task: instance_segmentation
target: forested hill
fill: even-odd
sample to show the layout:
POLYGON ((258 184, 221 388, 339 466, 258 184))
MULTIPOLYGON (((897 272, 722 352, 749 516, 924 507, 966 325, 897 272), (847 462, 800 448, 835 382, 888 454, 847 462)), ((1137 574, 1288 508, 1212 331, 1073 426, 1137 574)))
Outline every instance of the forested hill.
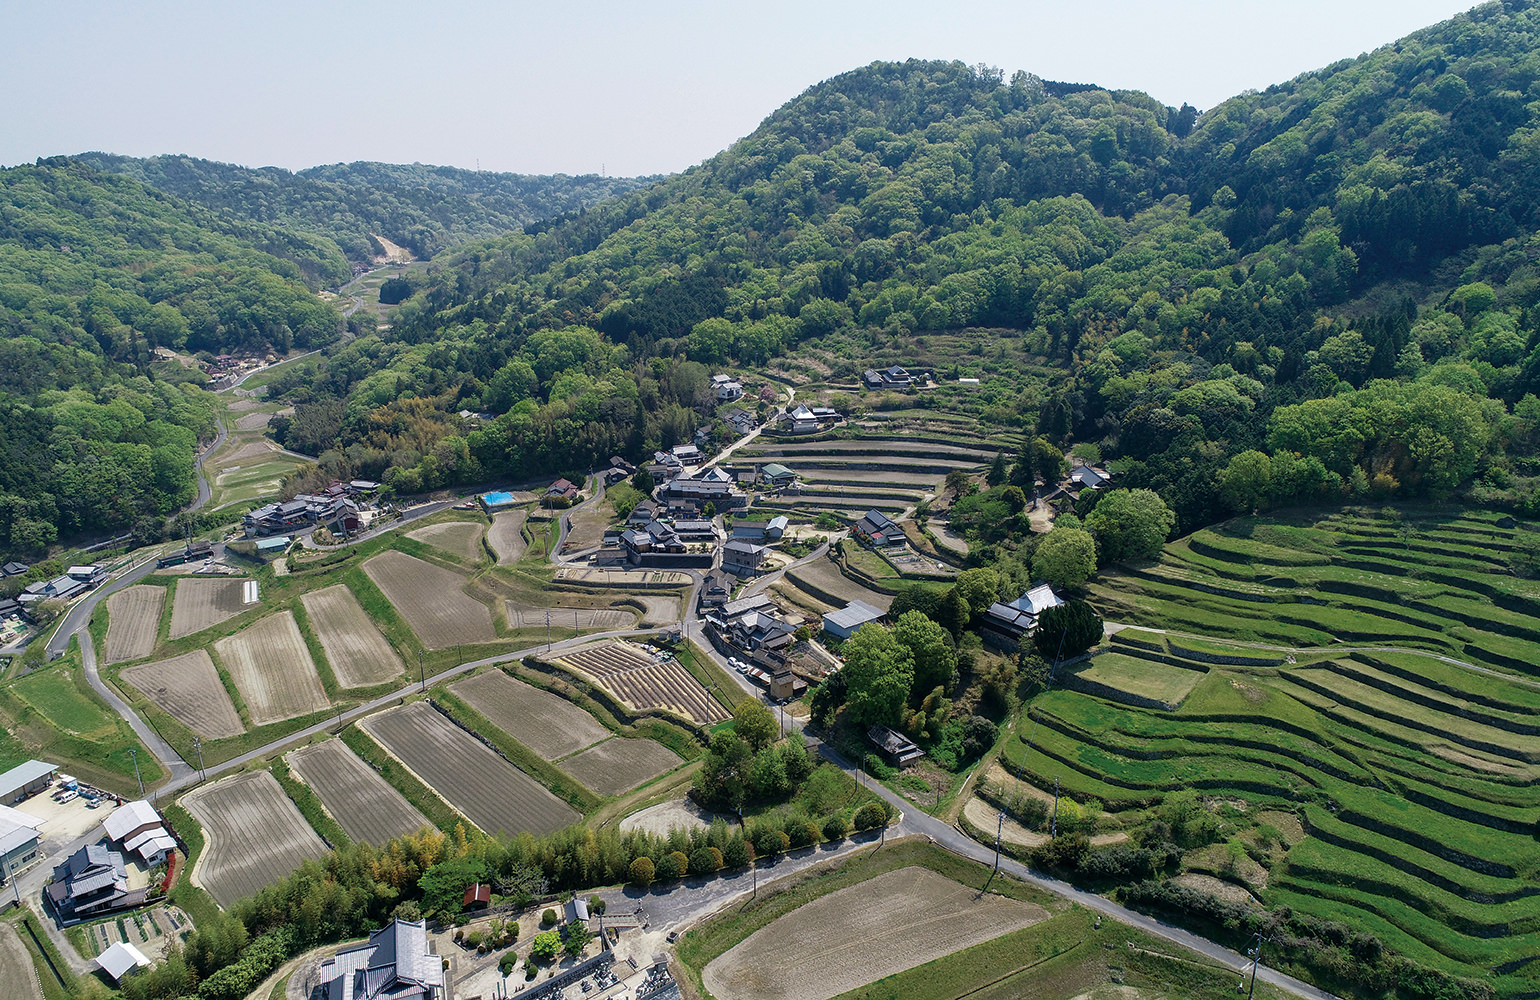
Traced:
POLYGON ((339 313, 312 294, 312 283, 351 270, 334 244, 275 226, 232 222, 132 181, 65 160, 0 170, 0 425, 5 428, 4 461, 0 463, 0 555, 35 556, 58 537, 119 530, 172 512, 194 497, 193 458, 198 440, 214 433, 213 400, 199 385, 203 375, 155 358, 155 347, 212 352, 320 347, 337 340, 343 326, 339 313))
POLYGON ((247 221, 279 224, 333 239, 351 261, 367 261, 383 252, 375 236, 381 236, 425 258, 462 243, 521 231, 526 224, 583 210, 607 198, 633 190, 654 179, 497 173, 418 164, 402 165, 365 162, 319 166, 294 173, 278 167, 248 168, 185 156, 127 157, 91 151, 75 157, 100 169, 132 177, 155 188, 247 221))
POLYGON ((753 365, 811 349, 846 358, 849 377, 865 359, 913 357, 925 332, 986 327, 979 340, 1017 336, 1060 372, 1051 379, 983 368, 987 417, 1061 444, 1093 442, 1131 484, 1160 490, 1186 530, 1240 507, 1339 496, 1472 492, 1486 499, 1531 504, 1540 384, 1534 206, 1540 198, 1539 16, 1531 3, 1490 4, 1381 49, 1197 114, 1136 94, 1065 85, 953 63, 874 64, 809 88, 739 143, 698 167, 556 225, 458 252, 456 265, 403 308, 389 340, 354 344, 300 393, 349 398, 340 433, 356 459, 413 487, 492 473, 534 474, 664 442, 691 421, 645 419, 678 360, 753 365), (508 414, 465 437, 443 416, 465 407, 508 414), (384 407, 419 415, 410 435, 383 435, 384 407))

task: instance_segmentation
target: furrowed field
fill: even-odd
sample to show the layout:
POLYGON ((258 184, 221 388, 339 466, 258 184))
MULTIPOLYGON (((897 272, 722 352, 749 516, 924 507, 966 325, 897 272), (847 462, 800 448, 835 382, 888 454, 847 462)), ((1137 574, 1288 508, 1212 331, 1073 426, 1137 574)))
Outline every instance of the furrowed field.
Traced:
POLYGON ((340 740, 331 739, 317 745, 294 751, 286 758, 293 772, 316 792, 327 811, 352 839, 381 846, 392 838, 410 834, 431 824, 424 816, 340 740))
MULTIPOLYGON (((1056 689, 1034 700, 1035 731, 1026 716, 1005 744, 1004 759, 1040 789, 1059 784, 1073 800, 1098 803, 1107 812, 1083 811, 1096 830, 1142 823, 1143 809, 1182 789, 1195 789, 1206 801, 1244 803, 1236 856, 1219 847, 1189 852, 1183 866, 1241 885, 1264 903, 1343 922, 1420 962, 1464 976, 1493 976, 1503 995, 1540 988, 1540 971, 1529 961, 1540 947, 1540 789, 1540 707, 1539 584, 1514 574, 1536 536, 1483 513, 1338 512, 1314 519, 1237 520, 1170 545, 1158 563, 1098 582, 1093 595, 1108 620, 1173 630, 1166 634, 1131 629, 1113 637, 1112 650, 1064 672, 1056 689), (1282 836, 1248 818, 1262 808, 1303 819, 1303 839, 1282 836)), ((1009 781, 998 793, 1020 802, 1009 781)))
POLYGON ((109 627, 106 646, 106 663, 113 664, 147 656, 153 651, 166 594, 165 588, 156 586, 135 585, 113 594, 107 600, 109 627))
POLYGON ((268 771, 258 771, 227 778, 189 793, 181 802, 203 827, 208 846, 197 862, 193 877, 223 908, 291 872, 307 858, 320 858, 328 849, 268 771))
POLYGON ((420 702, 363 719, 360 726, 373 738, 470 821, 487 833, 552 832, 579 821, 581 815, 428 705, 420 702))
POLYGON ((442 649, 461 643, 490 642, 496 637, 488 607, 464 593, 467 576, 400 552, 388 551, 371 558, 364 565, 364 571, 407 622, 424 646, 430 649, 442 649))
POLYGON ((244 731, 244 726, 206 650, 200 649, 182 656, 126 668, 121 675, 122 679, 135 687, 162 709, 202 737, 214 739, 238 735, 244 731))

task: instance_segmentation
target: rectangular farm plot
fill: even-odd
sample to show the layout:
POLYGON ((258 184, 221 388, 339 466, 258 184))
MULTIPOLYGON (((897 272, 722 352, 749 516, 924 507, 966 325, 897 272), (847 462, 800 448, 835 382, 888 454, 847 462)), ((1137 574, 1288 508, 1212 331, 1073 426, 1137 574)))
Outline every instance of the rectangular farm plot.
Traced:
POLYGON ((391 839, 413 833, 432 823, 340 740, 332 739, 317 745, 294 751, 285 758, 294 773, 315 791, 327 811, 352 839, 378 846, 384 845, 391 839))
POLYGON ((531 628, 542 627, 547 623, 558 628, 614 630, 631 628, 638 618, 634 611, 617 609, 589 609, 565 607, 544 607, 522 606, 509 602, 506 607, 509 625, 514 628, 531 628))
POLYGON ((480 542, 485 529, 483 523, 471 521, 449 521, 420 528, 406 533, 406 537, 438 548, 469 562, 475 562, 482 552, 480 542))
POLYGON ((705 988, 719 1000, 822 1000, 1046 919, 1048 911, 1034 904, 993 895, 977 896, 977 891, 920 866, 899 869, 818 898, 768 924, 708 964, 701 974, 705 988), (795 974, 788 974, 787 959, 795 955, 795 974))
POLYGON ((347 587, 339 584, 303 595, 302 602, 340 686, 345 689, 384 683, 398 676, 404 669, 402 661, 347 587))
POLYGON ((234 635, 217 641, 214 647, 245 702, 253 724, 262 725, 295 717, 329 707, 329 702, 321 685, 307 647, 290 611, 286 610, 261 620, 234 635))
POLYGON ((598 744, 561 762, 558 766, 585 786, 603 795, 614 795, 629 791, 683 763, 682 758, 653 740, 621 738, 617 737, 598 744))
POLYGON ((608 737, 610 732, 588 713, 562 697, 516 680, 500 670, 494 669, 450 685, 449 690, 463 700, 494 725, 548 760, 554 760, 580 750, 608 737))
POLYGON ((463 643, 491 642, 497 637, 488 607, 464 593, 465 575, 396 551, 387 551, 371 558, 363 564, 364 571, 403 617, 426 648, 441 649, 463 643))
POLYGON ((167 589, 157 586, 135 585, 114 593, 107 598, 109 628, 106 643, 106 663, 111 664, 141 658, 153 652, 167 589))
POLYGON ((360 720, 360 726, 460 813, 488 834, 514 834, 527 830, 538 835, 561 829, 582 819, 579 813, 427 704, 419 702, 360 720))
MULTIPOLYGON (((1093 658, 1087 668, 1075 672, 1075 677, 1086 682, 1130 695, 1135 699, 1145 699, 1173 707, 1178 706, 1206 675, 1204 671, 1184 668, 1121 653, 1104 653, 1093 658)), ((1093 687, 1090 693, 1097 694, 1093 687)))
POLYGON ((121 678, 131 684, 167 713, 202 737, 212 739, 231 737, 244 733, 244 726, 206 650, 200 649, 181 656, 123 669, 121 678))
POLYGON ((192 874, 193 881, 206 889, 223 908, 295 870, 305 860, 323 856, 328 848, 307 822, 269 771, 257 771, 225 779, 188 794, 182 802, 204 829, 207 845, 192 874))
POLYGON ((661 709, 670 711, 707 726, 727 718, 727 712, 676 659, 658 660, 634 645, 622 642, 613 642, 564 654, 558 661, 590 677, 617 697, 635 709, 661 709))
POLYGON ((245 602, 246 580, 240 577, 202 578, 180 578, 176 584, 169 634, 169 639, 177 639, 205 630, 244 612, 253 607, 245 602))

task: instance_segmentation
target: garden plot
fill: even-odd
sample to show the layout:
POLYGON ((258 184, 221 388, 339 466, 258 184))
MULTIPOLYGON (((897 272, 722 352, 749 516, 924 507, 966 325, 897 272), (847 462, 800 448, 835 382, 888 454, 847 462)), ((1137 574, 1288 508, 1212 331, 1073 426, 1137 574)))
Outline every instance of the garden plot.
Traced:
POLYGON ((627 739, 617 737, 605 741, 561 762, 559 766, 585 786, 603 795, 616 795, 628 791, 682 764, 680 757, 656 742, 645 739, 627 739))
POLYGON ((319 744, 294 751, 285 758, 294 774, 313 789, 328 812, 353 840, 381 846, 394 838, 414 833, 432 823, 340 740, 332 739, 319 744))
POLYGON ((554 760, 573 753, 608 737, 610 733, 589 714, 563 698, 510 677, 501 670, 494 669, 452 684, 448 689, 491 723, 548 760, 554 760))
POLYGON ((725 710, 676 659, 660 660, 629 643, 613 642, 568 653, 556 661, 589 677, 636 710, 661 709, 673 712, 703 725, 709 725, 727 718, 725 710))
POLYGON ((406 537, 438 548, 468 562, 476 562, 481 553, 480 540, 486 528, 479 522, 471 521, 449 521, 420 528, 406 533, 406 537))
POLYGON ((487 539, 500 565, 514 564, 524 555, 526 544, 522 531, 528 512, 524 509, 499 512, 493 516, 492 524, 487 533, 487 539))
POLYGON ((703 986, 719 1000, 822 1000, 1046 919, 1049 915, 1041 906, 994 895, 978 896, 977 891, 924 868, 911 866, 893 871, 816 899, 775 920, 709 963, 702 972, 703 986), (796 956, 794 971, 786 967, 787 956, 796 956))
POLYGON ((359 726, 460 813, 488 834, 515 834, 526 830, 538 835, 561 829, 579 821, 582 815, 427 704, 419 702, 362 719, 359 726))
POLYGON ((267 413, 253 412, 244 414, 235 420, 235 428, 240 431, 257 431, 266 428, 270 421, 271 415, 267 413))
POLYGON ((215 739, 235 736, 244 732, 244 726, 206 650, 200 649, 177 657, 123 669, 121 678, 142 692, 159 707, 201 737, 215 739))
POLYGON ((342 583, 303 595, 302 601, 339 685, 344 688, 362 687, 386 682, 398 676, 404 668, 401 660, 348 588, 342 583))
POLYGON ((508 601, 507 610, 509 625, 514 628, 529 628, 542 627, 547 624, 557 628, 592 629, 609 630, 629 628, 636 624, 637 616, 633 610, 608 608, 600 609, 590 609, 563 607, 546 608, 516 605, 508 601))
POLYGON ((371 558, 363 564, 364 571, 403 617, 422 643, 429 649, 442 649, 462 643, 492 642, 496 637, 488 607, 464 593, 465 575, 396 551, 387 551, 371 558))
POLYGON ((158 586, 135 585, 110 595, 107 600, 109 628, 106 643, 106 661, 109 665, 147 656, 153 651, 165 598, 165 588, 158 586))
POLYGON ((234 635, 217 641, 213 646, 244 700, 253 724, 264 725, 328 708, 330 704, 318 678, 314 664, 291 611, 286 610, 261 620, 234 635))
POLYGON ((288 798, 270 771, 256 771, 224 779, 189 793, 181 802, 202 826, 207 844, 191 875, 193 882, 205 888, 222 908, 293 872, 303 861, 326 855, 327 847, 288 798))
POLYGON ((210 628, 250 609, 255 605, 246 601, 248 580, 244 578, 203 578, 190 577, 179 579, 176 583, 168 638, 175 640, 210 628))

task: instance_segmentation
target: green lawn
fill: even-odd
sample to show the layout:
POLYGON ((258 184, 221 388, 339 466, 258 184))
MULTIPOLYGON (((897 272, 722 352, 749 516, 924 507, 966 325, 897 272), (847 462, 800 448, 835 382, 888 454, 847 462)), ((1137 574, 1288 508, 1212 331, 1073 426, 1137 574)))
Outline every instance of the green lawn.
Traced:
POLYGON ((25 701, 59 727, 77 735, 89 736, 112 728, 115 719, 108 711, 85 694, 77 683, 76 669, 66 664, 29 675, 13 683, 12 687, 25 701))

